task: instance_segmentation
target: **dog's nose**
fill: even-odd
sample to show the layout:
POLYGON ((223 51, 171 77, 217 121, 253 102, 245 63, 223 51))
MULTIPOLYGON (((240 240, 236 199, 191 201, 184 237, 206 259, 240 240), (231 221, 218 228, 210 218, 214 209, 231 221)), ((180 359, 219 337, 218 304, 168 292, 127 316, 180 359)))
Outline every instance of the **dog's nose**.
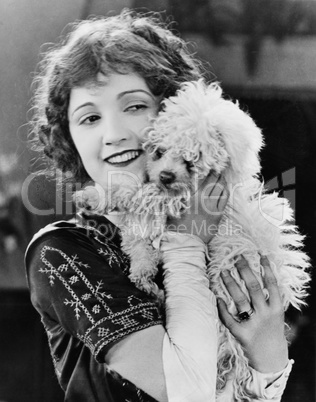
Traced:
POLYGON ((163 184, 169 184, 175 181, 176 176, 173 172, 167 171, 162 171, 159 176, 160 180, 163 184))

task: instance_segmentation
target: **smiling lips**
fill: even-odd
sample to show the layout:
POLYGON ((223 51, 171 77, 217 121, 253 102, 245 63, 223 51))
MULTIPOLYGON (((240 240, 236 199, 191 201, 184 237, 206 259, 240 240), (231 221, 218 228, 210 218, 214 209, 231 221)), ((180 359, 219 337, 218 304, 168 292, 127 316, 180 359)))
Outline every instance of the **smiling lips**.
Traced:
POLYGON ((136 159, 141 153, 141 151, 133 151, 135 150, 131 151, 124 152, 120 154, 115 155, 104 160, 106 161, 106 162, 114 164, 122 163, 130 161, 136 159))

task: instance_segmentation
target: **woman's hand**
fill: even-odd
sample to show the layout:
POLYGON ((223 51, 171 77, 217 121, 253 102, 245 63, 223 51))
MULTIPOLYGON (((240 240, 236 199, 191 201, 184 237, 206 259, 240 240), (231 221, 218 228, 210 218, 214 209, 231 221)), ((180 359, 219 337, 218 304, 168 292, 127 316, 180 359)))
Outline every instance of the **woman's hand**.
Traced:
POLYGON ((168 230, 176 231, 182 233, 192 234, 197 236, 206 243, 210 242, 217 232, 219 223, 222 217, 228 198, 228 193, 226 188, 224 179, 220 176, 213 174, 211 174, 197 183, 197 189, 191 197, 190 202, 190 208, 179 219, 175 218, 170 218, 168 221, 168 230))
POLYGON ((244 280, 251 299, 250 303, 237 283, 229 273, 222 277, 226 287, 234 301, 239 312, 243 312, 254 311, 247 320, 236 320, 228 311, 224 300, 218 300, 219 315, 223 323, 231 332, 241 344, 252 368, 262 373, 277 372, 285 368, 288 361, 288 347, 284 332, 284 311, 276 279, 273 273, 268 260, 265 256, 261 258, 261 265, 263 266, 265 274, 263 279, 265 286, 269 293, 269 297, 267 301, 258 281, 249 266, 245 258, 242 257, 236 264, 240 276, 244 280))

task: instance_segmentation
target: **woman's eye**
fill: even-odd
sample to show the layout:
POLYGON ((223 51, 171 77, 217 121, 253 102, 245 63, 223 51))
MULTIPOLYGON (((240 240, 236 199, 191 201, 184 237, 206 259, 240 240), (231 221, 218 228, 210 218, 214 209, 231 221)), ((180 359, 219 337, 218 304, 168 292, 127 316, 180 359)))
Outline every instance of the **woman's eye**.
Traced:
POLYGON ((81 118, 80 124, 87 124, 87 125, 95 123, 96 121, 100 119, 100 116, 96 115, 91 115, 86 117, 82 119, 81 118))
POLYGON ((127 111, 136 112, 140 110, 147 109, 147 105, 143 104, 136 104, 134 105, 129 106, 124 110, 127 111))

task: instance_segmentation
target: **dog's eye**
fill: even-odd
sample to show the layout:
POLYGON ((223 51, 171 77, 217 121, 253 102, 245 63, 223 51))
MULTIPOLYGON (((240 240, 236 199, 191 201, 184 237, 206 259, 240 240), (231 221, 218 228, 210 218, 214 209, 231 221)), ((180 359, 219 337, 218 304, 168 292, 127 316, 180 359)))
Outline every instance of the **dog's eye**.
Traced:
POLYGON ((165 152, 165 150, 161 149, 156 149, 156 150, 153 155, 153 160, 158 160, 162 157, 165 152))
POLYGON ((190 171, 193 167, 194 169, 194 165, 192 161, 190 161, 184 160, 184 162, 188 171, 190 171))

